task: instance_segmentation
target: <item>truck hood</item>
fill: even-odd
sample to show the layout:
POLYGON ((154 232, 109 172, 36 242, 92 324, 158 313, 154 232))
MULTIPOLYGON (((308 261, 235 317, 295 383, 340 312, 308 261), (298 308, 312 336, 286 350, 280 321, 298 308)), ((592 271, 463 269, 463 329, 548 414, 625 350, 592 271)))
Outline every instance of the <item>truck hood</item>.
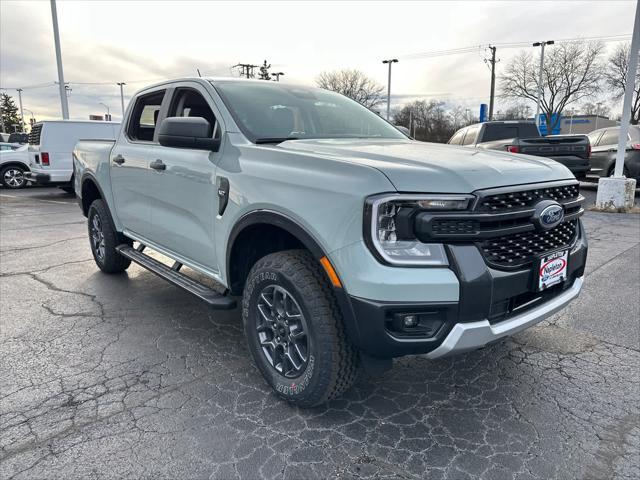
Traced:
POLYGON ((341 160, 372 167, 382 172, 398 191, 409 192, 469 193, 475 190, 501 186, 542 182, 574 178, 570 171, 562 165, 550 159, 496 151, 478 150, 470 148, 405 140, 335 139, 317 139, 288 141, 281 143, 277 148, 341 160))

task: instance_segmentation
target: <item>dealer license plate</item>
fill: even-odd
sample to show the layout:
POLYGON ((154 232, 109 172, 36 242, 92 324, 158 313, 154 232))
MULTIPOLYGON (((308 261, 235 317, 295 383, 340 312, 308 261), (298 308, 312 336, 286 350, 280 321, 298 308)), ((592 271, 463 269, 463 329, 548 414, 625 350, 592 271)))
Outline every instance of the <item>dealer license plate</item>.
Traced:
POLYGON ((568 250, 562 250, 540 257, 538 263, 538 290, 541 291, 566 280, 567 276, 568 254, 568 250))

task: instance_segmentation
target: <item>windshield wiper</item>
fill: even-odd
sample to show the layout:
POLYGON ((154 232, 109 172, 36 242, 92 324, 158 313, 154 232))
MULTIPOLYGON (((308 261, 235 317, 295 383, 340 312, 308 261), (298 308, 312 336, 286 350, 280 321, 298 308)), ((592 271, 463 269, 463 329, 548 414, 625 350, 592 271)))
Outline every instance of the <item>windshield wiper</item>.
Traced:
POLYGON ((284 137, 280 138, 276 137, 268 137, 264 138, 260 138, 255 141, 256 144, 271 144, 271 143, 275 144, 290 140, 297 140, 300 138, 296 137, 284 137))

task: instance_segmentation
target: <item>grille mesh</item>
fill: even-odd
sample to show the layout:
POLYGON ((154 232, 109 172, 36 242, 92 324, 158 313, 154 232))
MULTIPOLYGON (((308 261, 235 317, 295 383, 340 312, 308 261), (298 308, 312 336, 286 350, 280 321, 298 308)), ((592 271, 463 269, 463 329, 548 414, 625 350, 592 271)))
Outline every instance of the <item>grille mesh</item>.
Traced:
POLYGON ((475 220, 442 219, 440 220, 435 220, 432 225, 432 229, 433 233, 441 235, 449 235, 472 234, 479 230, 479 223, 475 220))
POLYGON ((575 239, 578 231, 577 220, 563 223, 547 231, 540 232, 535 231, 502 236, 479 243, 480 248, 488 263, 501 267, 510 267, 521 266, 532 262, 535 256, 558 249, 570 247, 575 239))
POLYGON ((566 185, 542 188, 491 195, 482 199, 477 210, 488 212, 498 212, 511 211, 534 206, 538 201, 547 199, 561 202, 577 199, 579 195, 579 188, 578 184, 566 185))

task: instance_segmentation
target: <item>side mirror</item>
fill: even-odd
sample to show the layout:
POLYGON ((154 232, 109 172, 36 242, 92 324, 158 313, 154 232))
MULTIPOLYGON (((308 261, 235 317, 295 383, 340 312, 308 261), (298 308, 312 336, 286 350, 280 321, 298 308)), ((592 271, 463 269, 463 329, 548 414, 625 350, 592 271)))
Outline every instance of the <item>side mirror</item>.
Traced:
POLYGON ((411 138, 411 136, 410 132, 408 128, 400 125, 395 125, 396 129, 397 129, 407 136, 411 138))
POLYGON ((212 126, 207 120, 201 117, 167 117, 161 123, 158 134, 158 140, 161 146, 172 147, 207 150, 214 151, 218 151, 220 144, 220 139, 216 139, 212 138, 212 126))

